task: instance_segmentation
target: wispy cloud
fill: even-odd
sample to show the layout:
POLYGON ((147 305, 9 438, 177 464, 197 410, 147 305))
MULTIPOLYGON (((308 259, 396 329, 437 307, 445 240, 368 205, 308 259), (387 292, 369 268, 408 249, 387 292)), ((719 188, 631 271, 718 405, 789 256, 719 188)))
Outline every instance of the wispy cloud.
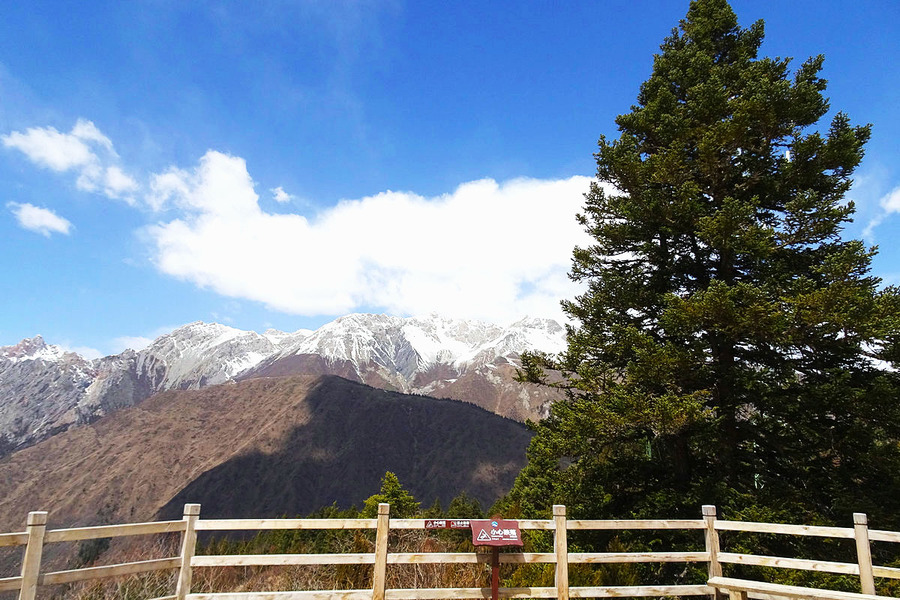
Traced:
POLYGON ((867 239, 872 239, 874 236, 874 230, 887 218, 893 214, 900 213, 900 185, 888 193, 883 196, 879 201, 881 212, 870 220, 863 232, 863 236, 867 239))
POLYGON ((77 173, 76 185, 81 190, 101 193, 110 198, 134 203, 133 194, 139 187, 137 181, 123 171, 118 165, 118 157, 109 138, 102 133, 91 121, 79 119, 69 133, 63 133, 52 127, 37 127, 0 136, 3 145, 21 152, 36 165, 57 172, 73 172, 77 173))
POLYGON ((72 227, 71 221, 59 216, 51 210, 35 206, 28 203, 21 203, 9 202, 6 206, 10 209, 20 226, 25 229, 39 233, 47 237, 54 233, 69 234, 72 227))

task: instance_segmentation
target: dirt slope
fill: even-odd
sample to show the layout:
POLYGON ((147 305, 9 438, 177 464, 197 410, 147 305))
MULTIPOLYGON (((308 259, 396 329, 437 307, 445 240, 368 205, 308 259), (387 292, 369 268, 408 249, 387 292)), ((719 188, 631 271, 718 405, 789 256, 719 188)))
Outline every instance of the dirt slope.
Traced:
POLYGON ((204 516, 272 516, 303 514, 331 501, 347 507, 376 492, 383 472, 393 470, 416 497, 428 505, 437 496, 445 502, 464 489, 487 505, 508 488, 522 465, 530 433, 521 425, 465 403, 385 392, 335 377, 261 378, 194 391, 165 392, 85 427, 74 429, 0 460, 0 531, 21 530, 28 510, 48 510, 51 527, 154 519, 158 516, 179 516, 183 502, 201 502, 204 516))

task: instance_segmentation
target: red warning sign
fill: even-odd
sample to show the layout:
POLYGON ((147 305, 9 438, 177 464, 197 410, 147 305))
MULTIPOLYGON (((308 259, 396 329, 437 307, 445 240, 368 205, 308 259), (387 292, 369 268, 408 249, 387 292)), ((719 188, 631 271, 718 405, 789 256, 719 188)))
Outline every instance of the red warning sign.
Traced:
POLYGON ((471 520, 472 538, 473 545, 478 546, 522 546, 523 544, 517 521, 513 520, 489 519, 487 520, 471 520))
POLYGON ((470 520, 446 519, 425 519, 425 529, 470 529, 470 520))

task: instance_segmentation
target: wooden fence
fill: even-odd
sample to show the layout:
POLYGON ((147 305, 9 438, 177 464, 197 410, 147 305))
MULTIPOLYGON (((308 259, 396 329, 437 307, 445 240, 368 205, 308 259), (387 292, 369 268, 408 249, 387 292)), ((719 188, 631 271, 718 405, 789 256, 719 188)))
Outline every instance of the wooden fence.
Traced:
MULTIPOLYGON (((39 586, 68 583, 171 569, 178 570, 174 594, 154 600, 438 600, 491 598, 491 588, 385 589, 387 565, 418 564, 489 563, 489 553, 388 553, 388 537, 391 530, 425 529, 425 519, 390 519, 388 504, 380 504, 377 519, 200 519, 200 504, 186 504, 183 520, 50 530, 46 530, 47 512, 29 512, 25 532, 0 534, 0 546, 24 546, 20 576, 0 578, 0 592, 19 590, 19 600, 34 600, 39 586), (373 565, 372 589, 223 593, 190 593, 193 569, 230 566, 345 565, 373 565), (198 531, 293 530, 334 529, 375 530, 374 553, 229 555, 195 555, 198 531), (45 544, 164 533, 181 533, 180 556, 105 566, 41 573, 41 559, 45 544)), ((585 598, 717 595, 717 588, 708 584, 580 587, 569 586, 568 565, 626 563, 707 563, 711 583, 741 581, 723 579, 723 565, 734 564, 805 570, 858 576, 862 594, 875 595, 875 577, 900 579, 900 568, 872 565, 871 542, 900 542, 900 533, 868 529, 865 514, 854 514, 854 528, 743 522, 717 520, 715 506, 703 506, 702 518, 689 520, 567 520, 565 506, 553 506, 553 519, 518 520, 519 529, 552 531, 554 552, 501 552, 500 564, 555 563, 555 586, 546 587, 500 588, 500 598, 585 598), (855 540, 858 561, 850 563, 722 552, 718 533, 723 531, 821 537, 855 540), (582 530, 697 530, 697 542, 703 541, 704 551, 569 553, 566 532, 582 530)), ((788 586, 781 586, 781 595, 808 598, 844 598, 846 593, 809 590, 816 593, 787 593, 788 586)), ((750 597, 769 598, 779 596, 778 589, 773 593, 751 593, 750 597)))

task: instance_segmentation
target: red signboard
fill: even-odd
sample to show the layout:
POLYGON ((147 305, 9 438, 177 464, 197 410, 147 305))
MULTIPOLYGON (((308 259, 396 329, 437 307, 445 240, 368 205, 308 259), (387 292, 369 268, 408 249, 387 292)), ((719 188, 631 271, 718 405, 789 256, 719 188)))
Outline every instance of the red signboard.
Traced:
POLYGON ((523 544, 517 521, 513 520, 489 519, 487 520, 471 520, 472 538, 473 545, 478 546, 522 546, 523 544))
POLYGON ((443 519, 425 519, 425 529, 469 529, 471 525, 469 520, 443 519))

